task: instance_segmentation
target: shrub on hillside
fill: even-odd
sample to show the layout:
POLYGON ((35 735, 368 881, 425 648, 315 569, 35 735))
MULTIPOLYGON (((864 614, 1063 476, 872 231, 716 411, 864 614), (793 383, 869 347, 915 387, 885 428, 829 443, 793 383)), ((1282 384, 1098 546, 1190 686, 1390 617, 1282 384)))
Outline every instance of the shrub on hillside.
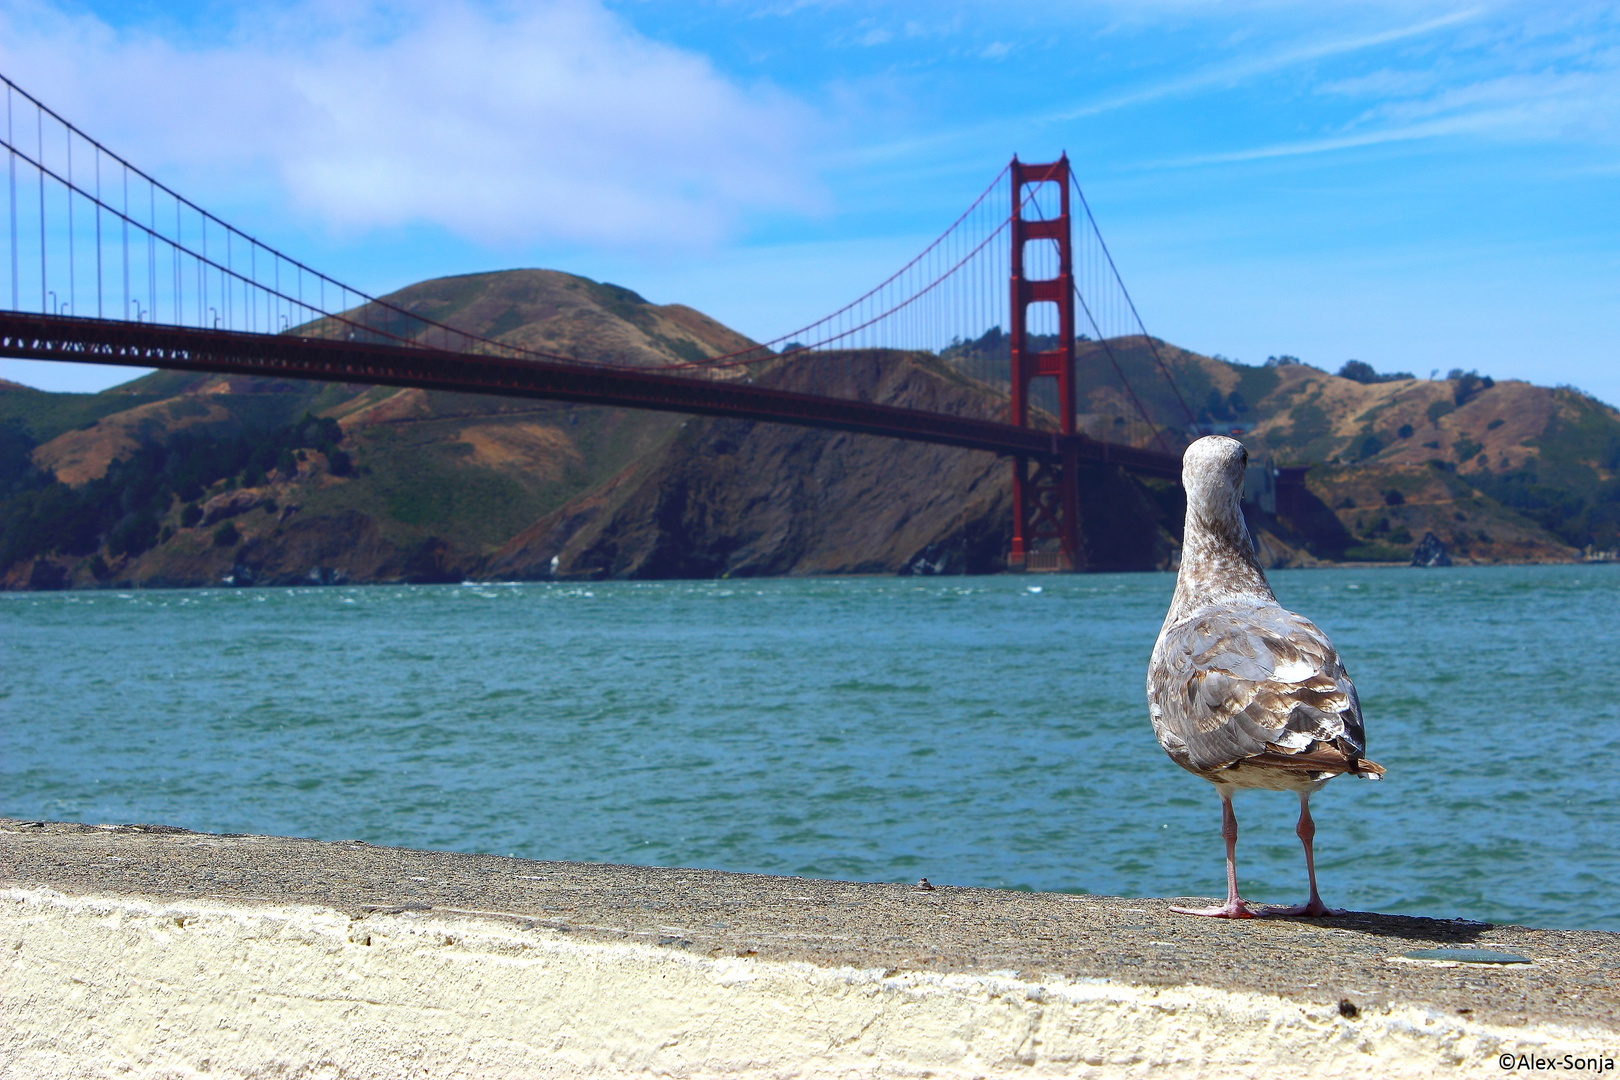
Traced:
POLYGON ((1489 376, 1481 376, 1475 371, 1464 372, 1460 369, 1452 369, 1447 378, 1454 381, 1453 396, 1455 404, 1460 407, 1481 392, 1494 387, 1494 380, 1489 376))
POLYGON ((1338 373, 1339 377, 1365 384, 1373 384, 1407 380, 1415 377, 1410 373, 1398 372, 1379 374, 1369 363, 1351 358, 1344 364, 1338 373))
POLYGON ((115 556, 137 556, 156 544, 159 533, 158 520, 151 510, 147 509, 127 515, 117 523, 108 535, 107 544, 109 552, 115 556))

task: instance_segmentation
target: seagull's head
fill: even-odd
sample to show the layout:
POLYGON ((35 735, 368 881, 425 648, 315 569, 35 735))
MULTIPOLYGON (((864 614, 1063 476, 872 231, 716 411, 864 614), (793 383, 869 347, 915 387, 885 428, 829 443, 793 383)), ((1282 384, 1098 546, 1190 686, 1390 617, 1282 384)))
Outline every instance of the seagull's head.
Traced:
POLYGON ((1213 435, 1198 439, 1186 449, 1183 460, 1183 485, 1186 494, 1189 520, 1196 519, 1204 526, 1223 533, 1235 529, 1246 533, 1241 510, 1241 498, 1244 476, 1248 461, 1248 452, 1238 440, 1225 436, 1213 435))

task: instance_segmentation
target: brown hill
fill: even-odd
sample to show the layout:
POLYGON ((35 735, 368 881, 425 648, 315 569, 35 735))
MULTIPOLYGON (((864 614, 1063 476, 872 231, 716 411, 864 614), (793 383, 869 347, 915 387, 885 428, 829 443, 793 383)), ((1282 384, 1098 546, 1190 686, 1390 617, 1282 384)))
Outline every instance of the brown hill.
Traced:
MULTIPOLYGON (((407 390, 160 372, 100 395, 58 395, 0 386, 0 574, 9 587, 394 580, 570 576, 654 577, 882 572, 983 572, 1000 568, 1010 530, 1009 464, 984 454, 782 426, 407 390)), ((1432 530, 1464 561, 1570 560, 1584 544, 1615 547, 1620 414, 1574 391, 1479 379, 1356 381, 1293 362, 1247 367, 1138 337, 1080 344, 1080 426, 1095 437, 1147 445, 1158 427, 1177 447, 1202 430, 1233 431, 1298 483, 1279 493, 1278 514, 1256 514, 1256 535, 1270 565, 1408 558, 1417 540, 1432 530)), ((681 305, 652 305, 628 290, 552 271, 514 271, 425 281, 389 298, 409 309, 486 336, 583 358, 652 365, 745 349, 748 339, 681 305)), ((937 356, 878 352, 819 354, 784 361, 754 376, 770 385, 985 416, 1004 415, 1005 339, 997 333, 937 356)), ((1146 568, 1173 564, 1180 512, 1177 490, 1098 470, 1084 475, 1087 557, 1098 568, 1146 568)))
MULTIPOLYGON (((384 298, 396 307, 421 317, 509 344, 593 361, 644 366, 705 359, 746 349, 755 343, 707 316, 681 304, 653 305, 629 289, 556 271, 527 269, 440 278, 410 286, 384 298)), ((358 312, 357 317, 374 325, 387 325, 390 320, 358 312)), ((424 331, 414 324, 390 329, 419 337, 424 331)))
POLYGON ((1550 388, 1456 371, 1444 379, 1389 378, 1367 383, 1287 359, 1253 367, 1190 353, 1168 344, 1137 337, 1081 345, 1081 423, 1101 438, 1106 430, 1140 443, 1144 429, 1125 389, 1128 384, 1156 423, 1191 437, 1200 432, 1232 433, 1244 440, 1254 456, 1281 468, 1306 467, 1305 487, 1333 510, 1337 525, 1314 515, 1312 524, 1278 521, 1276 533, 1322 559, 1406 560, 1425 532, 1433 532, 1466 562, 1564 561, 1580 557, 1581 548, 1620 548, 1620 411, 1568 387, 1550 388), (1180 399, 1161 373, 1170 371, 1180 399))
POLYGON ((1478 562, 1574 560, 1584 546, 1615 547, 1620 514, 1616 477, 1620 469, 1620 412, 1571 389, 1540 387, 1518 381, 1494 382, 1469 374, 1442 380, 1403 379, 1366 385, 1298 364, 1277 367, 1277 385, 1248 408, 1245 441, 1283 464, 1313 464, 1307 484, 1336 511, 1341 524, 1358 542, 1349 548, 1350 556, 1406 558, 1414 539, 1432 531, 1456 553, 1478 562))
MULTIPOLYGON (((372 580, 442 578, 467 573, 519 530, 623 469, 675 431, 678 416, 387 388, 159 372, 99 395, 52 395, 23 388, 0 391, 0 420, 34 444, 27 461, 89 500, 116 462, 121 469, 145 447, 164 446, 185 432, 219 442, 259 439, 309 414, 338 421, 349 468, 338 475, 315 447, 297 447, 296 469, 250 466, 152 512, 150 543, 135 551, 114 551, 113 534, 137 512, 101 521, 99 543, 68 545, 57 538, 0 568, 8 584, 206 584, 219 581, 372 580), (232 515, 224 543, 218 521, 202 525, 188 509, 247 485, 259 496, 232 515)), ((539 270, 465 276, 416 284, 389 299, 477 333, 593 359, 659 364, 745 348, 750 341, 683 305, 653 305, 625 289, 565 274, 539 270)), ((45 496, 31 491, 0 523, 12 536, 51 528, 51 508, 34 506, 45 496)))
POLYGON ((174 432, 196 427, 211 429, 235 428, 235 418, 227 409, 201 395, 186 395, 140 405, 108 416, 86 427, 66 432, 35 449, 32 455, 34 464, 67 485, 76 486, 104 475, 113 460, 127 457, 144 443, 165 440, 174 432))
MULTIPOLYGON (((1154 339, 1137 336, 1077 345, 1078 424, 1093 437, 1146 445, 1155 425, 1181 444, 1201 433, 1228 433, 1243 439, 1255 457, 1304 482, 1280 518, 1253 522, 1272 565, 1307 565, 1345 560, 1406 561, 1424 533, 1432 531, 1464 562, 1566 561, 1580 557, 1581 547, 1620 548, 1620 412, 1573 390, 1489 379, 1457 371, 1444 380, 1391 379, 1369 383, 1332 374, 1288 358, 1255 367, 1203 356, 1154 339)), ((1007 378, 1006 338, 997 331, 946 351, 942 359, 959 371, 994 382, 1007 378)))
MULTIPOLYGON (((501 577, 600 576, 651 578, 871 573, 980 573, 1003 569, 1011 522, 1010 465, 989 454, 883 438, 726 419, 695 418, 685 422, 677 436, 609 482, 547 516, 509 542, 489 563, 485 572, 501 577)), ((874 351, 819 353, 762 372, 759 383, 803 392, 860 397, 904 407, 987 417, 1005 412, 1005 400, 982 384, 964 379, 930 355, 874 351)), ((1110 469, 1097 469, 1085 477, 1097 497, 1089 500, 1085 531, 1091 565, 1145 570, 1166 564, 1175 542, 1161 525, 1162 511, 1147 489, 1110 469)))

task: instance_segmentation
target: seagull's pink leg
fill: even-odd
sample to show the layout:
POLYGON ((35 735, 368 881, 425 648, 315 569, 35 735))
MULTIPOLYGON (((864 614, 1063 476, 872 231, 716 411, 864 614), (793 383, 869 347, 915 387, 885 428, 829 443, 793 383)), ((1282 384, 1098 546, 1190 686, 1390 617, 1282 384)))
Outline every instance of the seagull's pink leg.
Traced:
POLYGON ((1314 821, 1308 810, 1309 791, 1300 791, 1301 811, 1296 830, 1304 848, 1310 889, 1308 902, 1303 905, 1270 908, 1265 913, 1269 915, 1300 915, 1316 917, 1345 914, 1344 909, 1329 909, 1319 897, 1314 870, 1313 842, 1315 833, 1314 821))
POLYGON ((1224 918, 1254 918, 1264 914, 1245 903, 1239 895, 1235 865, 1235 846, 1237 838, 1237 826, 1230 793, 1224 790, 1220 793, 1223 814, 1222 835, 1226 844, 1226 859, 1228 894, 1226 902, 1222 905, 1199 909, 1171 907, 1172 912, 1194 915, 1224 918))

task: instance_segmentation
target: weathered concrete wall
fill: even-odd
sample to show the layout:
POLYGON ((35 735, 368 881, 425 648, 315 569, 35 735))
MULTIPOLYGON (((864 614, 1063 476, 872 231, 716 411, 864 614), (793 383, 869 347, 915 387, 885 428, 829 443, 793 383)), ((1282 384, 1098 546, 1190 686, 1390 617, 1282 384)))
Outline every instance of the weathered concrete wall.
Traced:
POLYGON ((1620 935, 1555 932, 1360 915, 1321 921, 1218 923, 1168 915, 1164 902, 874 885, 661 869, 561 864, 288 840, 0 823, 0 1076, 542 1077, 583 1075, 744 1076, 1358 1076, 1501 1075, 1498 1054, 1615 1058, 1620 935), (1534 960, 1511 968, 1443 967, 1399 958, 1417 947, 1464 944, 1511 950, 1534 960))

